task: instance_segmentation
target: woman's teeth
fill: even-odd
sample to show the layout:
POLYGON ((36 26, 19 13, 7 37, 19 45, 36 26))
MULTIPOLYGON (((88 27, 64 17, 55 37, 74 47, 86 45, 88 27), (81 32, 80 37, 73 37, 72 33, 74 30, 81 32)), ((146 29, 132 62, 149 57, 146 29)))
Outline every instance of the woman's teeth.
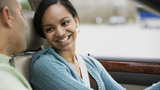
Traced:
POLYGON ((61 40, 58 40, 58 42, 62 43, 68 40, 69 37, 67 37, 61 40))

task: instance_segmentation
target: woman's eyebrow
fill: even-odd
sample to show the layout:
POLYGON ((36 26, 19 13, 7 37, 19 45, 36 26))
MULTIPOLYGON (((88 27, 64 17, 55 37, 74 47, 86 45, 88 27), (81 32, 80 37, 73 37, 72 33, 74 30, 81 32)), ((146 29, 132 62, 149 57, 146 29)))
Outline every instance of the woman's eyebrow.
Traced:
POLYGON ((70 17, 65 17, 61 19, 60 22, 61 22, 65 19, 70 17))
POLYGON ((47 26, 54 26, 51 24, 47 24, 43 26, 43 28, 47 26))
MULTIPOLYGON (((47 24, 43 26, 43 28, 47 26, 54 26, 51 24, 47 24)), ((60 23, 65 19, 70 17, 65 17, 61 19, 60 22, 60 23)))

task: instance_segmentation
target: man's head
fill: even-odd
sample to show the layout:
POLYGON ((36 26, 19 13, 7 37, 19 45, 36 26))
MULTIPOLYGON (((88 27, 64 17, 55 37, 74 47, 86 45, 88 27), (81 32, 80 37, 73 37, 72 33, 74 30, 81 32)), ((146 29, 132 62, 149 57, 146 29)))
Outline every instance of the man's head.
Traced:
POLYGON ((21 13, 22 8, 20 4, 19 4, 17 0, 0 0, 0 40, 1 38, 0 43, 0 53, 10 56, 10 55, 19 53, 25 50, 26 48, 26 40, 27 26, 22 14, 21 13))

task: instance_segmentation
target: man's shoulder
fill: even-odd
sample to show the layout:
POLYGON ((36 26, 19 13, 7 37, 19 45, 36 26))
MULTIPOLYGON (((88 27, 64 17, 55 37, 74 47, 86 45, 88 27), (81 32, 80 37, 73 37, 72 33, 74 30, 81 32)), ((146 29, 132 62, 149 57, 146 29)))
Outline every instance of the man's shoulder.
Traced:
POLYGON ((0 63, 0 72, 4 71, 3 72, 5 71, 6 72, 10 71, 8 72, 12 71, 12 72, 16 69, 14 68, 8 64, 2 63, 0 63))
POLYGON ((13 67, 7 64, 0 63, 0 71, 1 75, 0 73, 0 78, 4 78, 2 77, 6 78, 5 77, 9 78, 13 77, 11 78, 16 78, 20 79, 23 78, 23 77, 19 71, 13 67))
POLYGON ((0 86, 0 90, 14 90, 18 89, 19 86, 19 89, 24 90, 31 90, 31 86, 30 88, 29 84, 21 74, 13 67, 7 64, 0 63, 0 84, 1 82, 0 86))

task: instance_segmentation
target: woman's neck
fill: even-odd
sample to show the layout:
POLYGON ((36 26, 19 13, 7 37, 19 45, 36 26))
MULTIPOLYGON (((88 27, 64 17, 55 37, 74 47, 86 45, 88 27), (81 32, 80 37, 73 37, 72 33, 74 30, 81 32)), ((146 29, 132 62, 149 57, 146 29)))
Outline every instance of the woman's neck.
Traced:
POLYGON ((74 63, 76 59, 75 54, 75 48, 71 48, 73 49, 67 51, 55 50, 56 52, 57 53, 62 57, 69 63, 74 63))
POLYGON ((67 51, 55 50, 56 52, 57 53, 66 60, 75 71, 78 75, 81 79, 82 77, 80 70, 79 63, 78 60, 77 62, 75 51, 76 51, 75 48, 71 48, 73 49, 67 51))

